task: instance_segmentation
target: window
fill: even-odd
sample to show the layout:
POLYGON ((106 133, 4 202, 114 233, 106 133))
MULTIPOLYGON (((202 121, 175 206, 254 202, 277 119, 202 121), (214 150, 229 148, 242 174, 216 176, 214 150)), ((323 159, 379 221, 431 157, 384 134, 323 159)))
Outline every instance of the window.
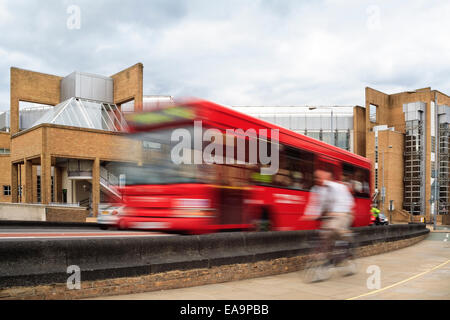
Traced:
POLYGON ((377 122, 377 109, 378 107, 376 105, 370 104, 369 111, 369 118, 370 122, 375 123, 377 122))
POLYGON ((4 185, 3 188, 3 195, 6 196, 11 196, 11 186, 9 185, 4 185))
POLYGON ((281 145, 280 147, 279 170, 275 175, 271 176, 260 175, 259 172, 260 168, 254 168, 257 170, 252 175, 252 179, 255 183, 277 187, 287 188, 301 190, 309 190, 312 186, 314 182, 313 176, 314 166, 314 154, 294 148, 281 145))
POLYGON ((326 131, 322 131, 322 141, 329 144, 334 145, 335 145, 335 134, 334 132, 326 131))
POLYGON ((133 100, 127 102, 120 105, 120 110, 121 108, 122 113, 127 113, 134 112, 135 104, 134 98, 133 100))
POLYGON ((370 198, 370 191, 369 182, 370 174, 369 170, 353 166, 348 164, 343 164, 343 182, 348 185, 355 197, 370 198))
POLYGON ((37 193, 37 202, 40 203, 41 201, 41 177, 39 176, 37 176, 37 183, 36 187, 37 193))
POLYGON ((342 131, 337 133, 337 147, 341 148, 345 150, 349 150, 349 145, 350 135, 348 131, 346 132, 342 131))
POLYGON ((308 136, 315 139, 320 140, 321 140, 321 134, 320 132, 312 131, 308 131, 307 133, 307 137, 308 136))

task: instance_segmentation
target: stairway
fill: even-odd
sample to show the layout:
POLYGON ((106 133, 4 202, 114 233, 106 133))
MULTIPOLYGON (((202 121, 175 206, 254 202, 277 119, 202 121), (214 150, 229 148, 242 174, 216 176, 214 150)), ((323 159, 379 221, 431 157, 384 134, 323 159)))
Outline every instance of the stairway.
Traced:
POLYGON ((391 222, 410 222, 411 220, 411 214, 407 211, 403 209, 396 209, 393 214, 393 221, 391 222))

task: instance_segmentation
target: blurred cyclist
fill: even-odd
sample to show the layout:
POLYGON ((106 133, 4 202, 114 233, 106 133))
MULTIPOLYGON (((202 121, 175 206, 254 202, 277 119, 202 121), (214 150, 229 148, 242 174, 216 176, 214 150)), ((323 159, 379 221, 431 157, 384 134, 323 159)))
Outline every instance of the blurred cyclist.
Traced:
POLYGON ((372 207, 371 211, 373 219, 375 224, 379 224, 380 220, 379 218, 380 210, 378 208, 374 207, 372 207))
MULTIPOLYGON (((325 169, 319 169, 314 172, 315 185, 311 190, 311 195, 314 199, 308 205, 303 219, 321 219, 320 234, 321 240, 322 258, 325 259, 327 264, 331 264, 332 250, 336 240, 344 240, 351 245, 353 239, 349 228, 352 224, 353 220, 353 214, 354 200, 352 195, 346 185, 333 180, 331 172, 325 169)), ((347 250, 347 257, 351 256, 350 250, 347 250)))

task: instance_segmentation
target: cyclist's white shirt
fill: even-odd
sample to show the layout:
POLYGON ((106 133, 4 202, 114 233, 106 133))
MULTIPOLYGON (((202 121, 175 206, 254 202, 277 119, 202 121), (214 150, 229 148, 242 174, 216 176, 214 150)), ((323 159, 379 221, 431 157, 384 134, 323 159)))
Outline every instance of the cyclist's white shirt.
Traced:
POLYGON ((319 216, 326 212, 343 213, 352 213, 354 202, 353 196, 345 185, 336 182, 326 181, 323 186, 314 186, 311 190, 310 201, 309 201, 305 211, 305 215, 315 215, 319 216))

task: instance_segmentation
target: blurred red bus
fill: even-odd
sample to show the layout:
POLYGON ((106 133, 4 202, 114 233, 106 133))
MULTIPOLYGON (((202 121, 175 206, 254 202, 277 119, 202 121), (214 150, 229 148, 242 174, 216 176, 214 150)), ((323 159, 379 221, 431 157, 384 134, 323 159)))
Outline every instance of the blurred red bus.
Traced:
MULTIPOLYGON (((314 229, 318 227, 318 221, 301 221, 310 195, 309 189, 313 186, 313 170, 320 166, 329 166, 337 178, 351 185, 355 200, 355 217, 353 226, 367 226, 370 222, 371 189, 370 174, 371 164, 369 160, 336 147, 211 102, 192 99, 150 111, 126 115, 129 128, 129 137, 138 143, 141 149, 137 164, 122 165, 120 171, 125 175, 125 185, 120 188, 123 197, 122 204, 124 208, 118 219, 118 228, 133 228, 197 234, 229 230, 295 230, 314 229), (268 129, 267 136, 258 138, 277 144, 279 152, 279 171, 273 175, 261 175, 261 164, 249 164, 250 136, 233 136, 238 145, 237 139, 245 139, 246 164, 174 164, 171 159, 171 153, 177 141, 171 141, 172 130, 183 129, 194 134, 194 121, 201 121, 203 132, 209 128, 219 129, 223 133, 225 142, 227 129, 257 130, 268 129), (278 140, 272 139, 270 129, 278 129, 278 140)), ((194 141, 191 156, 204 150, 205 143, 195 149, 194 141)))

